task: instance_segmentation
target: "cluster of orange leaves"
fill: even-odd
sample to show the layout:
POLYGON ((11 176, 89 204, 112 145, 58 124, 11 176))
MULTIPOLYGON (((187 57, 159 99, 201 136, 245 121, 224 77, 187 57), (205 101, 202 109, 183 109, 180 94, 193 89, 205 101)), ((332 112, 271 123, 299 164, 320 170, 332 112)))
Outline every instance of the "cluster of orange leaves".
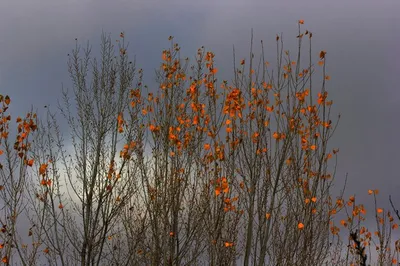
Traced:
MULTIPOLYGON (((179 59, 175 59, 173 63, 172 62, 173 57, 172 59, 171 51, 165 50, 164 50, 162 54, 162 58, 163 62, 161 68, 165 73, 165 77, 167 78, 167 81, 160 84, 160 88, 163 90, 167 89, 171 89, 174 85, 177 85, 180 80, 185 80, 186 78, 185 72, 181 70, 180 61, 179 59)), ((174 50, 177 51, 180 49, 176 43, 174 46, 174 50)))
MULTIPOLYGON (((51 186, 52 182, 52 180, 48 178, 46 178, 47 174, 47 170, 48 164, 44 163, 40 165, 39 170, 39 175, 43 176, 42 177, 42 179, 40 183, 43 186, 51 186)), ((51 161, 52 160, 48 161, 51 162, 51 161)))
POLYGON ((120 153, 120 157, 126 159, 130 159, 132 152, 136 146, 136 142, 135 141, 131 141, 129 144, 125 144, 123 148, 120 153))
MULTIPOLYGON (((210 163, 216 160, 224 161, 225 159, 225 154, 224 149, 225 151, 225 145, 221 144, 220 145, 216 144, 214 146, 214 153, 211 151, 208 152, 205 156, 205 158, 206 162, 210 163)), ((205 144, 204 147, 206 150, 210 149, 210 145, 209 144, 205 144)))
POLYGON ((236 206, 233 205, 234 202, 238 200, 238 196, 231 198, 225 198, 224 201, 225 207, 224 205, 224 210, 225 212, 232 211, 236 211, 236 206))
POLYGON ((216 183, 215 188, 215 195, 217 196, 221 194, 222 193, 228 193, 229 191, 229 185, 226 177, 220 177, 222 178, 218 178, 215 183, 216 183))
MULTIPOLYGON (((14 149, 18 152, 18 156, 24 159, 24 163, 29 166, 33 166, 33 159, 27 159, 26 153, 28 152, 30 145, 28 138, 29 134, 37 129, 36 120, 37 117, 36 114, 28 113, 23 120, 20 116, 15 120, 18 124, 17 128, 18 132, 14 145, 14 149)), ((2 139, 7 139, 9 134, 9 121, 11 120, 11 116, 5 114, 5 113, 9 107, 11 100, 9 96, 0 95, 0 103, 2 103, 2 107, 0 109, 0 144, 2 139)), ((0 156, 4 153, 1 149, 0 151, 0 156)))
POLYGON ((119 133, 122 133, 123 131, 123 126, 125 123, 123 116, 123 113, 119 113, 117 119, 118 129, 119 133))
POLYGON ((223 111, 224 113, 229 115, 232 118, 236 117, 242 118, 242 110, 244 107, 244 100, 242 96, 241 90, 237 88, 235 88, 228 94, 223 111))
MULTIPOLYGON (((350 196, 345 205, 344 200, 340 198, 336 200, 336 207, 330 211, 330 215, 333 215, 337 213, 337 208, 342 208, 346 205, 352 208, 351 216, 349 216, 345 219, 340 220, 340 225, 345 228, 350 228, 350 224, 353 224, 354 220, 357 219, 360 221, 364 221, 365 219, 366 211, 363 204, 355 205, 355 196, 350 196)), ((391 231, 392 230, 396 230, 400 226, 396 223, 394 223, 394 218, 389 211, 386 214, 387 220, 384 216, 385 212, 383 208, 376 208, 375 212, 377 221, 379 225, 384 226, 388 220, 391 231)), ((370 246, 372 239, 372 234, 365 226, 361 226, 359 233, 361 242, 364 247, 370 246)), ((330 229, 332 234, 337 236, 340 231, 340 228, 334 225, 334 223, 331 219, 330 224, 330 229)), ((382 229, 378 225, 378 229, 373 233, 376 237, 380 238, 382 229)), ((371 189, 367 191, 369 195, 377 195, 380 191, 371 189)), ((396 251, 399 252, 400 250, 400 239, 395 242, 396 251)), ((391 263, 395 264, 397 263, 397 259, 393 258, 391 263)), ((356 245, 354 242, 351 247, 356 249, 356 245)), ((376 245, 376 250, 380 250, 380 247, 376 245)))
POLYGON ((129 96, 132 100, 130 104, 133 109, 136 105, 141 103, 141 93, 140 89, 132 89, 129 96))

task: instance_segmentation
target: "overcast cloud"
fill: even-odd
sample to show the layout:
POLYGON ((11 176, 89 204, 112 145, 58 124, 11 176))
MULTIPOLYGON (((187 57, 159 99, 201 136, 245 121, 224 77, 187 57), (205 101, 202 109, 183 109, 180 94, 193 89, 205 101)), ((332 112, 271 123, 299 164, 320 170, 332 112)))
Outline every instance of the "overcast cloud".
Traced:
POLYGON ((321 49, 327 51, 328 72, 333 79, 327 84, 330 96, 334 101, 334 110, 342 114, 341 122, 332 142, 340 149, 337 177, 338 186, 343 185, 345 173, 349 174, 347 190, 367 202, 371 202, 367 194, 367 189, 380 189, 381 203, 387 203, 389 193, 395 197, 400 208, 400 177, 398 167, 400 160, 400 118, 400 89, 398 83, 400 72, 400 0, 340 0, 334 1, 312 0, 204 0, 200 1, 180 0, 147 0, 143 1, 101 0, 94 1, 84 0, 2 0, 0 6, 0 94, 9 94, 13 102, 11 112, 15 116, 25 113, 32 106, 39 108, 39 114, 44 113, 43 105, 56 106, 56 101, 61 98, 61 84, 71 87, 67 69, 67 55, 75 45, 75 37, 82 46, 89 40, 94 52, 98 51, 102 31, 109 33, 116 39, 121 31, 125 32, 131 55, 136 54, 137 66, 144 69, 145 84, 154 85, 154 68, 159 66, 162 50, 169 46, 167 38, 171 34, 181 46, 184 55, 193 58, 197 49, 203 45, 214 52, 222 79, 230 80, 232 68, 232 46, 234 44, 240 58, 248 55, 251 27, 254 31, 256 52, 261 38, 266 42, 267 56, 272 61, 275 54, 274 40, 276 33, 283 33, 286 48, 293 50, 296 44, 297 19, 305 19, 305 27, 314 33, 313 44, 315 57, 321 49))

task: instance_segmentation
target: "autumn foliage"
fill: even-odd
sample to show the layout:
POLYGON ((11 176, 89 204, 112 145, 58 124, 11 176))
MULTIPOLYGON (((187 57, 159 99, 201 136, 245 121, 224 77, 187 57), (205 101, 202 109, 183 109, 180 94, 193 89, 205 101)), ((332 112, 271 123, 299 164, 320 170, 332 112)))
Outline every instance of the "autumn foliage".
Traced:
POLYGON ((304 41, 311 47, 312 33, 301 29, 304 21, 299 19, 298 48, 295 54, 284 50, 282 36, 275 36, 277 55, 275 68, 265 58, 263 42, 257 63, 255 57, 252 38, 249 58, 235 61, 232 82, 217 80, 218 67, 215 63, 215 54, 202 48, 198 49, 194 61, 181 57, 179 45, 170 37, 170 48, 162 51, 160 68, 156 72, 158 89, 149 88, 143 84, 143 70, 137 68, 135 62, 129 61, 125 35, 121 32, 116 56, 112 38, 102 35, 100 62, 92 58, 89 47, 82 52, 78 44, 69 57, 68 68, 72 81, 73 90, 63 90, 64 106, 58 115, 48 110, 47 117, 39 119, 32 111, 23 117, 12 118, 8 113, 11 97, 0 95, 0 214, 0 251, 3 264, 36 265, 42 263, 53 265, 363 265, 373 257, 379 265, 397 264, 399 257, 400 241, 392 242, 392 232, 398 229, 398 218, 377 205, 378 190, 367 191, 375 200, 376 231, 365 227, 366 208, 352 196, 348 199, 332 193, 338 149, 329 145, 339 119, 330 117, 333 101, 329 98, 328 51, 310 52, 306 57, 302 56, 304 41), (59 124, 62 118, 70 127, 69 132, 61 132, 59 124), (12 120, 17 122, 16 134, 9 131, 12 120))

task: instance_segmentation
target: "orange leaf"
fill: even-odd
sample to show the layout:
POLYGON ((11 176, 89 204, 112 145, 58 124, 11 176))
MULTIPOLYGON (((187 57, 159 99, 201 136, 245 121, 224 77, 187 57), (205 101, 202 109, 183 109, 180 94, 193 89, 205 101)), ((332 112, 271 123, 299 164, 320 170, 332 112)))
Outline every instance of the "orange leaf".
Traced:
POLYGON ((199 116, 195 116, 193 119, 193 125, 198 125, 199 123, 199 116))
POLYGON ((121 113, 119 113, 117 118, 118 124, 119 126, 123 124, 124 120, 123 118, 123 114, 121 113))
POLYGON ((383 211, 383 209, 379 208, 377 208, 377 213, 382 213, 383 211))
POLYGON ((234 243, 232 242, 226 242, 224 243, 225 247, 232 247, 234 243))
POLYGON ((304 224, 300 222, 299 224, 298 222, 298 229, 302 230, 304 228, 304 224))
POLYGON ((342 226, 347 227, 347 222, 345 220, 341 220, 340 222, 342 226))
POLYGON ((39 173, 40 175, 44 175, 46 173, 47 165, 48 164, 41 164, 41 165, 39 169, 39 173))
POLYGON ((31 159, 27 161, 27 165, 31 167, 33 165, 34 161, 35 160, 31 159))
POLYGON ((5 256, 2 258, 2 262, 6 264, 9 262, 8 258, 9 257, 5 256))
POLYGON ((149 127, 150 131, 155 132, 157 132, 161 129, 157 126, 155 126, 151 124, 149 127))
POLYGON ((302 19, 297 22, 300 24, 304 24, 304 19, 303 21, 302 19))
POLYGON ((318 200, 316 199, 318 198, 315 197, 311 198, 311 201, 315 202, 314 203, 318 200))

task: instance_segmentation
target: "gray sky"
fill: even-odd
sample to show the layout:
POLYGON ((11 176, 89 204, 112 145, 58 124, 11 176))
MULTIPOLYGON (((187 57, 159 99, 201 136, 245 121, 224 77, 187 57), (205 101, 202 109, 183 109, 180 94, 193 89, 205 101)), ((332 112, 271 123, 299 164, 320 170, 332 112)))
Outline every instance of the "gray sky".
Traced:
MULTIPOLYGON (((42 106, 50 104, 56 108, 56 100, 61 98, 61 82, 67 87, 71 87, 66 65, 67 55, 75 45, 75 37, 84 46, 88 40, 93 46, 94 51, 98 51, 102 30, 111 34, 115 40, 121 31, 125 32, 130 54, 136 54, 138 67, 144 68, 145 84, 154 85, 154 68, 159 66, 162 49, 169 47, 168 36, 173 35, 182 48, 183 55, 193 58, 198 48, 202 45, 216 53, 216 60, 222 79, 231 79, 232 63, 232 44, 236 47, 239 59, 248 55, 251 27, 255 34, 255 51, 259 51, 259 42, 262 38, 266 42, 267 59, 273 61, 275 52, 274 39, 277 33, 283 33, 286 48, 295 52, 297 20, 305 19, 304 29, 312 30, 315 61, 320 50, 327 50, 327 70, 332 79, 328 84, 329 97, 334 100, 334 109, 342 114, 340 125, 332 141, 340 150, 337 176, 338 186, 343 184, 345 173, 349 174, 347 191, 354 193, 368 203, 371 199, 367 194, 368 189, 380 188, 380 202, 387 203, 388 194, 396 195, 400 188, 400 177, 397 166, 400 162, 400 123, 400 87, 394 82, 400 73, 400 0, 338 0, 334 1, 316 0, 206 0, 199 1, 183 0, 146 0, 142 1, 102 0, 1 0, 0 7, 0 93, 10 95, 12 102, 11 113, 15 116, 25 113, 33 105, 39 108, 39 114, 45 114, 42 106)), ((396 200, 400 209, 400 194, 396 200)))

